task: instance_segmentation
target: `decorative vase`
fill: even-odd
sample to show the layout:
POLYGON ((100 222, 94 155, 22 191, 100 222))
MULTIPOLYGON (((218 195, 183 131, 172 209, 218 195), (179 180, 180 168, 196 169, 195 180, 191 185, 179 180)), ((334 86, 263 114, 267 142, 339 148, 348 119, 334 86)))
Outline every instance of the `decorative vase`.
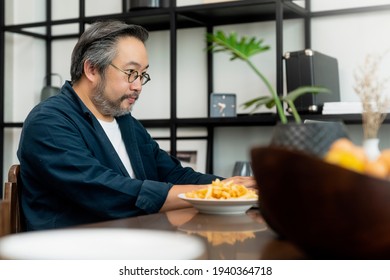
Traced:
POLYGON ((363 142, 363 148, 369 160, 373 161, 377 159, 381 152, 380 153, 379 144, 379 139, 377 138, 372 138, 368 139, 365 139, 363 142))
POLYGON ((341 122, 312 122, 300 124, 293 123, 285 124, 280 124, 276 125, 272 136, 270 145, 275 146, 284 147, 293 150, 297 150, 321 157, 323 157, 334 141, 340 138, 349 138, 345 125, 341 122))

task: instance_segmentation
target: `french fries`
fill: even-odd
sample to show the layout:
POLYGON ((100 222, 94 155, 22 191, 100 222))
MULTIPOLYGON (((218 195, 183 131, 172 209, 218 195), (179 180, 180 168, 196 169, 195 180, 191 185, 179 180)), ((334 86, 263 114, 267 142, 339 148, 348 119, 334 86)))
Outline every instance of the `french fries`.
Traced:
POLYGON ((245 187, 244 185, 234 184, 233 181, 223 182, 218 179, 216 179, 206 188, 189 192, 184 195, 188 198, 209 199, 218 199, 222 200, 227 199, 257 199, 258 195, 252 190, 245 187))
POLYGON ((250 231, 240 232, 219 232, 206 231, 202 232, 196 232, 198 233, 189 232, 192 234, 196 234, 203 237, 207 238, 208 239, 206 240, 214 246, 218 246, 223 244, 227 244, 234 245, 234 244, 239 242, 243 242, 247 239, 251 239, 255 238, 255 236, 254 232, 250 231))

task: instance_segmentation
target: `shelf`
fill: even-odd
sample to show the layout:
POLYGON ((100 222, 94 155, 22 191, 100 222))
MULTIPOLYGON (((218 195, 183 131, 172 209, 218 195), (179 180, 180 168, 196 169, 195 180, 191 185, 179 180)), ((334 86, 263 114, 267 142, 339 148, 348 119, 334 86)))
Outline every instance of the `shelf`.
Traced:
MULTIPOLYGON (((279 122, 279 119, 277 115, 272 113, 265 113, 263 114, 259 114, 249 115, 245 114, 234 117, 208 118, 189 118, 177 119, 176 123, 178 127, 229 127, 252 126, 273 126, 279 122)), ((302 120, 331 121, 339 121, 348 124, 362 124, 362 114, 337 114, 333 115, 311 114, 301 114, 302 120)), ((140 120, 145 127, 152 127, 156 128, 169 126, 170 121, 168 118, 163 120, 140 120)), ((383 123, 386 124, 390 124, 390 115, 386 117, 383 123)), ((288 118, 291 123, 293 119, 290 115, 288 118)))
POLYGON ((312 18, 317 17, 332 16, 336 16, 350 14, 354 14, 372 12, 384 11, 385 10, 390 10, 390 4, 387 4, 383 5, 378 5, 363 7, 350 8, 333 10, 327 10, 323 11, 311 12, 310 15, 312 18))
MULTIPOLYGON (((274 126, 279 120, 278 115, 271 113, 266 113, 262 114, 255 114, 251 115, 245 114, 239 115, 235 117, 207 118, 186 118, 176 119, 175 123, 176 123, 178 127, 228 127, 251 126, 274 126)), ((301 114, 302 120, 309 119, 307 120, 328 121, 340 121, 346 124, 362 124, 362 114, 337 114, 333 115, 311 114, 301 114)), ((172 124, 172 120, 168 119, 149 119, 147 120, 139 120, 142 124, 144 126, 148 128, 167 128, 172 124)), ((13 123, 11 122, 3 123, 3 127, 8 128, 13 128, 22 127, 24 123, 20 122, 13 123)), ((388 115, 384 121, 384 124, 390 124, 390 115, 388 115)), ((294 120, 289 116, 288 118, 290 122, 294 120)))
MULTIPOLYGON (((362 124, 362 115, 360 114, 338 114, 332 115, 312 114, 309 114, 305 115, 301 115, 302 119, 314 120, 323 121, 340 121, 345 123, 346 124, 362 124)), ((390 118, 388 118, 384 121, 390 123, 390 118)))
MULTIPOLYGON (((114 14, 85 16, 85 0, 78 1, 82 7, 80 18, 72 18, 56 20, 49 20, 29 23, 5 25, 4 1, 2 1, 1 29, 2 33, 2 46, 0 50, 2 57, 1 75, 4 80, 4 56, 5 32, 14 33, 33 37, 44 40, 49 54, 46 58, 46 72, 51 73, 51 43, 55 40, 71 38, 78 38, 83 30, 84 25, 98 20, 113 19, 121 20, 133 24, 141 25, 150 31, 168 31, 170 39, 171 85, 176 85, 176 54, 177 47, 175 43, 177 30, 188 28, 205 28, 209 30, 217 26, 269 21, 275 22, 276 53, 276 86, 278 92, 283 92, 283 64, 282 60, 283 40, 283 21, 287 19, 304 19, 304 32, 305 46, 310 44, 310 20, 315 17, 361 13, 373 11, 390 10, 390 4, 359 8, 312 12, 310 10, 310 0, 304 1, 307 9, 300 6, 289 0, 245 0, 163 8, 126 11, 114 14), (70 32, 53 35, 51 27, 60 27, 72 24, 79 25, 70 32)), ((170 151, 176 152, 176 141, 185 138, 177 136, 177 128, 184 128, 199 127, 207 129, 207 135, 199 138, 207 140, 207 164, 208 172, 212 172, 213 160, 214 128, 223 127, 270 127, 276 125, 279 121, 278 115, 273 113, 256 114, 252 115, 241 114, 233 118, 178 118, 175 108, 167 119, 157 119, 139 120, 147 128, 161 128, 170 130, 170 136, 161 138, 171 142, 170 151)), ((323 115, 319 114, 301 114, 301 118, 322 121, 341 121, 347 124, 362 124, 362 114, 323 115)), ((4 147, 4 129, 23 127, 23 122, 4 122, 4 111, 1 125, 3 130, 0 144, 4 147)), ((172 109, 177 107, 177 87, 172 86, 170 95, 172 109)), ((213 72, 211 54, 207 62, 208 67, 207 74, 213 72)), ((213 77, 212 74, 208 76, 208 89, 212 89, 213 77)), ((4 87, 0 92, 0 102, 4 108, 4 87)), ((384 124, 390 124, 390 115, 385 119, 384 124)), ((293 122, 292 116, 288 116, 289 121, 293 122)))
POLYGON ((128 23, 140 25, 144 27, 149 31, 170 30, 170 9, 166 8, 161 8, 157 9, 137 10, 119 14, 100 16, 96 16, 86 17, 85 20, 86 22, 91 23, 100 20, 105 20, 114 18, 120 20, 124 21, 128 23))
POLYGON ((271 126, 276 125, 277 119, 275 114, 259 114, 257 115, 244 115, 235 117, 207 118, 194 118, 178 119, 176 124, 180 127, 194 127, 198 126, 215 127, 220 127, 249 126, 271 126))
MULTIPOLYGON (((81 18, 66 19, 60 20, 44 21, 32 23, 9 25, 4 26, 4 31, 23 34, 48 39, 45 34, 31 31, 32 28, 61 25, 84 23, 91 23, 99 20, 118 19, 129 23, 141 25, 150 31, 161 30, 169 30, 170 26, 170 14, 169 9, 162 8, 160 9, 156 9, 142 10, 123 13, 115 14, 92 16, 81 18)), ((72 36, 79 37, 79 34, 69 34, 72 36)), ((55 39, 59 36, 51 36, 52 39, 55 39)))
MULTIPOLYGON (((276 114, 255 114, 253 115, 240 115, 235 118, 205 118, 183 119, 178 119, 177 122, 178 126, 185 127, 207 126, 208 127, 216 127, 253 126, 273 126, 280 121, 276 114)), ((346 124, 362 124, 362 114, 337 114, 333 115, 311 114, 301 114, 302 120, 309 119, 307 120, 328 121, 340 121, 346 124)), ((383 123, 386 124, 390 124, 390 115, 386 117, 383 123)), ((293 119, 290 115, 288 118, 290 122, 293 122, 293 119)))
MULTIPOLYGON (((179 7, 175 10, 178 14, 178 28, 208 25, 220 25, 244 23, 267 21, 275 20, 276 18, 277 1, 273 0, 265 0, 261 1, 257 0, 248 0, 244 1, 238 1, 209 4, 195 5, 191 6, 179 7)), ((294 18, 302 18, 308 13, 305 9, 289 1, 282 1, 284 4, 283 15, 285 19, 294 18)))
MULTIPOLYGON (((168 31, 170 40, 171 85, 176 85, 176 53, 177 49, 176 42, 177 37, 176 33, 178 29, 193 28, 206 28, 210 30, 215 26, 270 21, 275 21, 277 89, 280 93, 283 86, 283 82, 281 74, 283 70, 282 64, 283 20, 288 19, 302 19, 306 21, 309 16, 309 11, 289 0, 256 0, 234 1, 174 7, 126 11, 126 1, 122 1, 122 12, 113 14, 85 16, 85 0, 79 0, 80 12, 81 17, 55 20, 51 19, 51 9, 47 9, 48 20, 26 23, 4 25, 5 19, 4 8, 1 16, 3 45, 6 32, 29 36, 45 41, 46 53, 46 72, 51 73, 51 58, 52 41, 67 39, 78 39, 86 24, 101 20, 114 19, 143 26, 150 31, 168 31), (60 34, 55 33, 57 27, 65 27, 76 24, 70 30, 60 34)), ((214 128, 221 127, 274 126, 278 121, 278 115, 271 114, 240 115, 234 118, 178 118, 176 109, 177 103, 177 87, 172 86, 170 96, 172 109, 167 119, 157 119, 139 120, 147 128, 161 128, 170 130, 170 136, 161 138, 170 141, 170 150, 174 156, 177 148, 176 141, 186 139, 177 135, 177 129, 188 127, 199 127, 207 129, 207 135, 199 138, 207 140, 207 152, 206 167, 208 173, 212 173, 213 163, 214 128)), ((4 113, 1 122, 2 130, 1 145, 4 146, 4 129, 17 128, 23 128, 23 122, 4 122, 4 113)), ((212 61, 211 55, 207 57, 208 89, 212 89, 212 61)), ((4 66, 4 47, 1 51, 3 66, 4 66)), ((2 67, 0 75, 4 78, 4 67, 2 67)), ((4 99, 4 88, 0 93, 0 97, 4 99)), ((47 7, 51 8, 51 3, 47 0, 47 7)), ((308 4, 310 0, 304 1, 308 4)), ((305 32, 307 37, 309 32, 305 32)))
MULTIPOLYGON (((277 0, 246 0, 244 1, 236 1, 211 4, 205 4, 177 7, 173 9, 177 16, 176 28, 202 27, 207 26, 246 23, 276 20, 277 0)), ((150 31, 169 30, 171 26, 170 16, 171 8, 160 8, 158 9, 152 9, 138 10, 121 13, 105 15, 89 16, 82 18, 55 20, 4 26, 4 30, 8 32, 18 33, 44 39, 48 39, 46 34, 31 31, 31 28, 80 23, 91 23, 98 20, 115 19, 122 20, 129 23, 141 25, 150 31)), ((287 19, 296 18, 301 18, 308 15, 308 11, 290 1, 281 1, 283 8, 283 18, 287 19)), ((77 38, 80 34, 70 34, 68 35, 50 36, 51 39, 71 38, 73 37, 77 38)))

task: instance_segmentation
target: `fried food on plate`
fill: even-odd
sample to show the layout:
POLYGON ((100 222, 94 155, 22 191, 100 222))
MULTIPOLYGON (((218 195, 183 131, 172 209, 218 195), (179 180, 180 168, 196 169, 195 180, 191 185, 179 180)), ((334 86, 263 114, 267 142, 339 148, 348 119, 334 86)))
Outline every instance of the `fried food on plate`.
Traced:
POLYGON ((185 194, 187 198, 210 199, 222 199, 220 200, 229 199, 257 199, 258 197, 254 190, 246 188, 244 185, 236 184, 232 181, 227 181, 227 182, 217 179, 210 184, 207 188, 192 191, 185 194))

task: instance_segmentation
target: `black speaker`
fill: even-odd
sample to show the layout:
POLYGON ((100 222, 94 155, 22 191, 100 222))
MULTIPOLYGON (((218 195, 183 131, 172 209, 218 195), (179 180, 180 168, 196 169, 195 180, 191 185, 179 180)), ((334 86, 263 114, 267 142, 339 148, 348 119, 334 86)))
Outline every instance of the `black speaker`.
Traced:
POLYGON ((339 76, 338 65, 337 59, 310 49, 304 49, 306 50, 291 52, 287 52, 284 56, 286 71, 287 92, 289 92, 301 86, 323 86, 330 90, 330 93, 306 94, 297 98, 294 103, 298 111, 298 112, 311 113, 321 113, 324 102, 335 102, 340 101, 339 76))

